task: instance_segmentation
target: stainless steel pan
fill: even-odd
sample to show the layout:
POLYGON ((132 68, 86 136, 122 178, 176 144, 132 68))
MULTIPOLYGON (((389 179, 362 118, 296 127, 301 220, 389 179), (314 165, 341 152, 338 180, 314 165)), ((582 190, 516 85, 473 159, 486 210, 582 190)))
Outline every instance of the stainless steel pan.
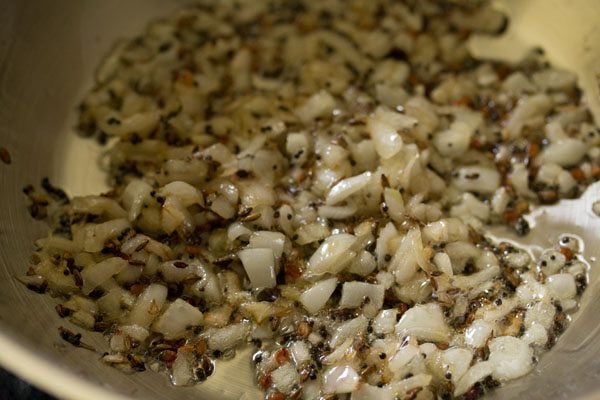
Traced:
MULTIPOLYGON (((90 142, 76 137, 72 129, 75 106, 86 88, 90 86, 94 68, 115 39, 138 33, 146 22, 179 6, 183 1, 137 0, 70 1, 66 0, 5 0, 0 3, 0 145, 8 149, 12 157, 12 165, 0 165, 0 364, 59 397, 73 399, 239 399, 257 399, 262 397, 253 384, 249 358, 241 355, 235 361, 218 363, 216 375, 206 383, 193 388, 173 388, 165 376, 151 372, 127 375, 100 363, 98 354, 70 346, 59 338, 57 328, 65 322, 56 315, 53 299, 25 290, 14 277, 26 270, 33 239, 43 236, 45 227, 28 216, 21 190, 26 183, 37 183, 45 175, 72 194, 99 192, 103 186, 103 176, 95 165, 99 150, 90 142)), ((509 31, 508 42, 489 43, 484 40, 474 44, 475 49, 508 49, 511 53, 530 45, 542 45, 552 60, 563 67, 570 67, 583 75, 591 96, 599 96, 594 76, 600 54, 600 2, 593 0, 513 0, 508 3, 512 7, 514 27, 509 31)), ((591 273, 591 284, 584 298, 582 308, 555 349, 544 357, 535 373, 495 392, 492 398, 529 398, 533 399, 585 397, 600 398, 600 295, 597 287, 600 263, 594 262, 591 273)), ((575 233, 586 239, 587 256, 600 256, 600 219, 589 212, 591 202, 600 196, 600 186, 594 186, 580 203, 569 203, 539 218, 542 229, 531 237, 532 242, 546 243, 561 232, 575 233)), ((105 346, 102 336, 85 333, 84 340, 100 348, 105 346)), ((592 102, 600 105, 600 100, 594 97, 592 102)))

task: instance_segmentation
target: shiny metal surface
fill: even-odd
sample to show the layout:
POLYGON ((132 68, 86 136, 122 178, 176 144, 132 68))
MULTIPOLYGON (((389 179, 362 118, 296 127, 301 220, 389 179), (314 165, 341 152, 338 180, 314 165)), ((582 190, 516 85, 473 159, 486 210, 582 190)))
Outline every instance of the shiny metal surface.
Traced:
MULTIPOLYGON (((216 375, 203 384, 193 388, 175 388, 169 385, 166 376, 152 372, 128 375, 99 363, 99 354, 72 347, 59 339, 57 327, 66 324, 54 311, 55 300, 26 290, 14 279, 25 270, 33 240, 43 235, 45 227, 28 216, 21 190, 26 183, 38 183, 42 177, 48 176, 72 195, 97 192, 103 188, 103 176, 96 163, 101 151, 93 143, 76 137, 72 131, 74 108, 83 92, 91 83, 92 71, 115 39, 139 32, 147 20, 176 8, 182 1, 140 0, 112 0, 92 1, 45 0, 15 1, 0 1, 0 144, 10 151, 13 161, 11 165, 0 164, 0 351, 0 364, 62 398, 77 399, 258 399, 262 396, 253 383, 248 354, 218 364, 216 375)), ((533 44, 542 45, 553 62, 580 72, 591 96, 598 96, 595 67, 599 66, 600 2, 593 0, 513 0, 507 3, 515 19, 507 35, 509 42, 479 41, 485 50, 504 48, 513 52, 533 44)), ((594 261, 591 272, 591 284, 584 297, 582 307, 554 350, 545 356, 534 373, 495 392, 491 398, 566 399, 585 396, 600 397, 600 295, 598 285, 600 263, 594 261)), ((591 202, 600 197, 600 185, 594 185, 580 202, 566 202, 535 217, 537 226, 527 240, 533 244, 547 244, 561 233, 573 233, 585 239, 587 257, 600 257, 600 219, 590 212, 591 202)), ((84 340, 101 350, 106 344, 101 335, 84 333, 84 340)))

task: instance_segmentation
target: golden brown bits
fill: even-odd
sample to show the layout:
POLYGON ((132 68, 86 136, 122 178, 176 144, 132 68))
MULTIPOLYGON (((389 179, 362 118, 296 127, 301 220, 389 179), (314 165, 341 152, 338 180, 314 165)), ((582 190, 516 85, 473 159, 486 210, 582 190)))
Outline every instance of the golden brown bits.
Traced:
POLYGON ((9 165, 12 163, 12 158, 8 150, 4 147, 0 147, 0 159, 4 164, 9 165))
POLYGON ((129 290, 133 295, 139 295, 145 290, 146 286, 145 284, 135 284, 131 286, 129 290))
POLYGON ((265 373, 267 374, 262 374, 258 379, 258 383, 261 388, 266 389, 270 387, 272 381, 271 376, 269 373, 265 373))
POLYGON ((303 321, 298 324, 296 331, 299 336, 303 337, 307 337, 311 334, 311 329, 310 324, 305 321, 303 321))
POLYGON ((573 259, 574 255, 573 251, 567 247, 566 247, 563 246, 559 247, 560 254, 561 252, 565 257, 567 261, 569 261, 573 259))
POLYGON ((173 350, 165 350, 161 352, 159 357, 161 361, 165 362, 168 365, 173 363, 177 357, 177 353, 173 350))
POLYGON ((185 69, 178 73, 177 79, 178 83, 180 83, 186 86, 190 87, 194 86, 195 81, 194 78, 193 74, 189 70, 185 69))
POLYGON ((278 365, 282 365, 288 362, 289 360, 289 351, 285 348, 280 348, 275 354, 275 361, 276 361, 278 365))
POLYGON ((270 393, 268 397, 268 400, 285 400, 285 395, 282 393, 278 391, 273 391, 275 392, 270 393))
POLYGON ((578 182, 582 182, 586 180, 586 178, 585 174, 581 168, 577 167, 570 169, 571 176, 578 182))
POLYGON ((203 354, 207 351, 208 347, 206 340, 202 339, 200 339, 195 345, 195 351, 199 354, 203 354))

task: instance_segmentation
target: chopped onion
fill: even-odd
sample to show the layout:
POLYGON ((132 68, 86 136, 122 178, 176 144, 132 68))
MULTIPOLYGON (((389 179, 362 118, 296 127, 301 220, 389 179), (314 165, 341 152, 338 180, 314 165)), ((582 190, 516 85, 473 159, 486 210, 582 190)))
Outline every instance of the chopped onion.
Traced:
POLYGON ((368 319, 362 315, 358 317, 347 321, 336 328, 335 332, 330 339, 329 343, 332 348, 335 348, 349 338, 354 338, 363 335, 366 331, 368 323, 368 319))
POLYGON ((353 246, 358 240, 355 236, 348 234, 337 234, 329 237, 325 240, 310 258, 307 267, 307 273, 311 275, 320 275, 328 272, 332 274, 336 274, 345 268, 350 261, 355 257, 356 253, 351 250, 353 246))
POLYGON ((316 283, 310 288, 303 292, 299 299, 303 306, 309 313, 314 314, 324 307, 336 287, 338 282, 337 278, 329 278, 316 283))
POLYGON ((182 338, 190 327, 199 326, 203 320, 203 315, 201 311, 187 302, 181 299, 176 299, 174 302, 167 306, 166 310, 162 313, 154 323, 152 327, 153 330, 162 334, 168 340, 182 338))
POLYGON ((188 183, 180 181, 173 181, 162 187, 159 191, 159 195, 166 197, 173 196, 177 197, 179 201, 183 207, 188 207, 194 204, 203 204, 203 197, 201 192, 197 189, 188 183))
POLYGON ((261 231, 256 231, 251 234, 249 240, 248 248, 271 248, 276 260, 279 260, 284 252, 289 252, 290 248, 290 244, 285 235, 279 232, 261 231))
POLYGON ((143 291, 137 299, 135 304, 129 314, 127 318, 128 323, 138 325, 147 329, 156 318, 160 312, 165 302, 168 291, 166 287, 159 284, 151 284, 143 291))
POLYGON ((115 219, 110 221, 98 224, 89 224, 84 227, 83 249, 87 252, 98 252, 102 250, 106 241, 117 236, 126 229, 130 227, 128 220, 124 219, 115 219))
POLYGON ((219 329, 212 329, 206 331, 208 338, 208 347, 213 350, 224 351, 233 348, 246 341, 252 325, 246 322, 241 322, 243 323, 232 324, 219 329))
POLYGON ((270 288, 276 286, 275 265, 275 259, 273 251, 271 248, 250 248, 239 251, 238 255, 250 280, 251 284, 253 288, 270 288))
POLYGON ((389 159, 399 153, 403 146, 403 140, 394 128, 394 127, 372 115, 367 121, 367 129, 371 136, 376 151, 382 159, 389 159))
POLYGON ((404 313, 395 328, 395 333, 402 337, 414 336, 422 340, 426 340, 442 342, 447 342, 450 337, 450 330, 445 323, 443 313, 438 303, 429 303, 427 304, 418 304, 404 313))
POLYGON ((336 204, 344 200, 364 188, 370 183, 372 174, 369 172, 365 172, 365 173, 349 178, 343 180, 337 183, 329 192, 326 198, 326 204, 332 205, 336 204))
POLYGON ((299 382, 299 377, 297 372, 293 365, 289 363, 286 363, 278 368, 271 372, 271 377, 274 387, 283 393, 290 393, 293 389, 299 382))
POLYGON ((396 309, 384 309, 386 310, 381 310, 373 320, 373 331, 377 334, 389 334, 394 332, 394 328, 397 321, 396 319, 398 312, 396 309))
POLYGON ((325 90, 322 90, 310 97, 303 105, 296 109, 296 113, 303 123, 307 124, 312 122, 315 118, 326 116, 332 112, 336 105, 335 99, 325 90))
POLYGON ((88 266, 80 273, 83 280, 83 285, 82 290, 84 294, 88 294, 124 269, 129 263, 123 259, 116 257, 112 257, 98 263, 88 266))
POLYGON ((465 331, 465 343, 470 346, 474 348, 480 348, 485 345, 487 341, 491 336, 493 332, 494 325, 490 323, 479 319, 474 321, 465 331))
POLYGON ((323 389, 324 393, 350 393, 356 390, 359 386, 360 378, 356 371, 350 365, 341 365, 334 367, 324 373, 323 378, 323 389))
POLYGON ((492 374, 494 370, 492 363, 488 361, 484 361, 475 364, 462 376, 460 380, 456 383, 454 391, 454 396, 460 396, 465 393, 476 383, 486 377, 492 374))
POLYGON ((183 386, 190 385, 193 381, 192 362, 193 354, 185 351, 178 351, 177 356, 172 366, 171 382, 176 386, 183 386))
POLYGON ((489 346, 490 354, 488 359, 493 367, 493 376, 500 381, 511 380, 522 376, 528 373, 532 368, 532 362, 533 350, 524 342, 520 339, 509 336, 501 336, 495 338, 490 341, 489 346))
POLYGON ((356 282, 347 282, 343 284, 341 300, 339 304, 341 308, 356 308, 361 307, 364 315, 369 318, 373 318, 382 307, 384 298, 384 288, 382 285, 378 285, 355 281, 356 282))

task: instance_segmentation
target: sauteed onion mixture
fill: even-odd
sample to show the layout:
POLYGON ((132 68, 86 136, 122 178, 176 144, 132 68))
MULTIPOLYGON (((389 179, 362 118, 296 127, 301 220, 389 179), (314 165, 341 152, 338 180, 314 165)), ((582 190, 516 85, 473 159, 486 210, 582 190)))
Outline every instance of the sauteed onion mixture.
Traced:
MULTIPOLYGON (((140 36, 118 43, 97 71, 95 84, 79 105, 79 132, 107 146, 102 161, 112 188, 108 193, 71 198, 44 179, 42 190, 26 187, 32 215, 49 223, 51 234, 37 241, 28 274, 20 279, 29 287, 59 297, 58 314, 78 326, 105 333, 110 348, 101 361, 126 370, 154 369, 168 373, 174 385, 190 385, 210 378, 220 358, 232 358, 240 347, 255 346, 256 380, 268 399, 475 399, 491 388, 531 372, 542 352, 551 348, 567 324, 587 283, 587 267, 578 238, 565 235, 539 255, 512 243, 491 241, 484 233, 489 224, 506 224, 523 236, 530 230, 525 216, 535 206, 577 196, 600 175, 600 137, 571 72, 551 68, 537 51, 515 66, 472 59, 467 49, 471 34, 497 34, 507 26, 505 17, 481 1, 388 0, 258 1, 221 0, 193 5, 168 18, 152 22, 140 36)), ((60 335, 77 346, 86 342, 65 323, 60 335)))

